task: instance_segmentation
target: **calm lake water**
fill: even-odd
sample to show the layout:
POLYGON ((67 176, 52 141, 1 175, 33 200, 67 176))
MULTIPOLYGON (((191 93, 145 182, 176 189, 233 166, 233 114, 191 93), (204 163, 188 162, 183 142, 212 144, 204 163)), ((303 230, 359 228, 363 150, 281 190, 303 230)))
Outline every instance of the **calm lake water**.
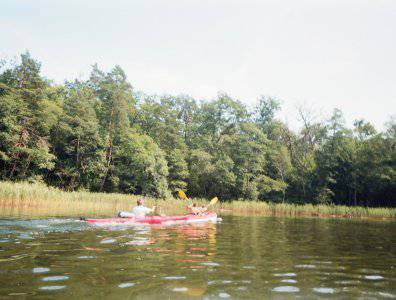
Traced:
POLYGON ((0 299, 6 299, 84 299, 226 299, 284 299, 291 298, 314 299, 321 298, 396 299, 396 222, 274 218, 233 217, 228 216, 221 223, 162 227, 118 227, 106 228, 87 225, 83 222, 70 219, 50 219, 30 220, 0 219, 0 299))

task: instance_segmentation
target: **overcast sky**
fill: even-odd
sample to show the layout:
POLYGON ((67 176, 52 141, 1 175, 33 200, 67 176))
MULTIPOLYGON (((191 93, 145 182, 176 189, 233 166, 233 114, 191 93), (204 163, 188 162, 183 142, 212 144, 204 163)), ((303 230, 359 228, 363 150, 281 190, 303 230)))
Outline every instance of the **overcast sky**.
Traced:
POLYGON ((89 74, 91 65, 96 62, 104 69, 109 69, 117 63, 125 70, 135 89, 150 93, 188 94, 199 99, 212 99, 220 92, 225 92, 251 106, 260 95, 275 96, 283 101, 283 109, 278 117, 296 129, 297 115, 296 106, 304 103, 327 115, 336 107, 342 109, 350 126, 356 118, 365 118, 381 129, 390 116, 396 114, 396 0, 176 0, 111 0, 0 0, 0 58, 12 58, 26 50, 43 63, 43 74, 57 82, 78 77, 84 80, 89 74))

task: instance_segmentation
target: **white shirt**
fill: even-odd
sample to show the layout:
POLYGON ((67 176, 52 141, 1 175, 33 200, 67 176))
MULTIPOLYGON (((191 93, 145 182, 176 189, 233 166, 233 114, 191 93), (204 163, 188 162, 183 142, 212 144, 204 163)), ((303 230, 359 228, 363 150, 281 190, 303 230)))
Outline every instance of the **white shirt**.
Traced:
POLYGON ((153 210, 144 206, 140 205, 141 206, 136 206, 132 209, 132 213, 136 216, 134 217, 145 217, 145 215, 153 211, 153 210))

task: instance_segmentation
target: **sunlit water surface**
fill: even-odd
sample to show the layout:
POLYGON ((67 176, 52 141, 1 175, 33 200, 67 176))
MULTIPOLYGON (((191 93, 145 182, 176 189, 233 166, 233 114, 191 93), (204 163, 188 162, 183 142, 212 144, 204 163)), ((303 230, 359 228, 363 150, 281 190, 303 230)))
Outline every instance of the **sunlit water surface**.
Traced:
POLYGON ((396 299, 396 222, 386 222, 306 219, 233 217, 223 217, 222 223, 155 227, 96 227, 71 219, 52 219, 26 220, 0 219, 0 299, 8 299, 112 299, 226 299, 280 299, 295 298, 310 299, 325 298, 396 299))

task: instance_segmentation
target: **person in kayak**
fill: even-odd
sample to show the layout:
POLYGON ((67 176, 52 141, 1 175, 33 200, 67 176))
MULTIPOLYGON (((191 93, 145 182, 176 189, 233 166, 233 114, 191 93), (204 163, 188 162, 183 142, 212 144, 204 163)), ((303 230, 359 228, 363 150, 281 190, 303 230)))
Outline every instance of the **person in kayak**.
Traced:
POLYGON ((118 213, 118 217, 124 218, 139 217, 139 218, 144 217, 149 214, 154 214, 156 210, 156 206, 154 206, 151 208, 145 207, 144 204, 144 199, 140 199, 138 200, 137 201, 137 205, 133 208, 131 212, 120 212, 118 213))
POLYGON ((156 209, 156 205, 151 208, 145 207, 144 204, 144 199, 140 199, 138 200, 137 201, 137 206, 136 206, 132 209, 132 213, 136 216, 134 217, 144 217, 148 214, 154 213, 156 209))
POLYGON ((199 207, 195 202, 187 207, 190 214, 197 215, 201 215, 207 211, 208 209, 208 207, 206 206, 199 207))

